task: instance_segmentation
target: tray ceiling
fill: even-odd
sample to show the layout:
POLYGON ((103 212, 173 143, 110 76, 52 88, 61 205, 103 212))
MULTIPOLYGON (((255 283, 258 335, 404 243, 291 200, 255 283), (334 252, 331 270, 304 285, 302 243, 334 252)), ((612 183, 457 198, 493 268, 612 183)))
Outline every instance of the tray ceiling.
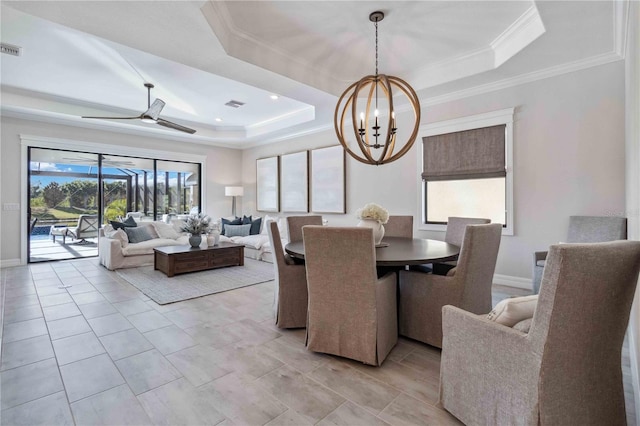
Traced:
POLYGON ((103 128, 240 148, 330 128, 337 97, 350 83, 374 71, 374 27, 367 17, 373 10, 384 10, 386 17, 379 25, 380 72, 398 76, 408 81, 427 104, 432 97, 445 98, 449 94, 545 72, 619 60, 624 37, 626 2, 601 1, 573 2, 491 1, 394 1, 372 2, 348 1, 130 1, 126 2, 62 1, 2 2, 2 42, 23 47, 23 56, 1 55, 2 114, 58 121, 81 126, 103 128), (147 108, 144 80, 156 84, 151 96, 162 98, 167 104, 162 113, 163 118, 197 129, 196 135, 185 135, 141 123, 79 120, 80 115, 118 114, 135 116, 147 108), (231 99, 246 103, 236 110, 223 105, 231 99))

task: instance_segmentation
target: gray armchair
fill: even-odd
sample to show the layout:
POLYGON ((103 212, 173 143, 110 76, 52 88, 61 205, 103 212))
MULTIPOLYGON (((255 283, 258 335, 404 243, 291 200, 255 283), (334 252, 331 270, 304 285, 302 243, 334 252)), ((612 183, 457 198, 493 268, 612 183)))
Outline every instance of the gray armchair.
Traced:
POLYGON ((467 425, 495 424, 544 425, 626 425, 621 366, 621 351, 640 268, 640 241, 617 241, 591 244, 567 244, 551 246, 543 275, 541 291, 530 329, 527 334, 451 306, 443 307, 443 344, 442 348, 440 401, 444 408, 467 425))
MULTIPOLYGON (((585 216, 570 216, 567 243, 588 243, 624 240, 627 238, 627 219, 623 217, 607 217, 585 216)), ((533 290, 535 294, 539 293, 542 276, 545 265, 545 260, 547 255, 547 251, 534 252, 533 269, 533 290)))
POLYGON ((501 237, 502 225, 498 224, 467 225, 457 267, 454 274, 451 270, 448 276, 435 275, 412 271, 400 271, 399 278, 400 287, 399 294, 399 334, 438 347, 442 346, 442 306, 453 305, 474 313, 488 313, 492 308, 491 290, 493 278, 501 237))
POLYGON ((309 298, 306 345, 309 350, 337 355, 372 365, 381 365, 397 341, 396 273, 390 273, 377 280, 373 231, 369 228, 343 228, 316 226, 305 226, 303 230, 309 298))
POLYGON ((297 264, 284 252, 277 223, 273 221, 267 222, 269 239, 271 244, 274 260, 273 264, 275 269, 275 283, 274 302, 276 326, 280 328, 302 328, 306 326, 307 314, 307 300, 308 296, 307 287, 305 266, 297 264))
POLYGON ((392 237, 413 238, 413 216, 403 215, 404 216, 399 216, 389 216, 388 221, 384 226, 385 231, 384 236, 387 237, 392 237))
POLYGON ((322 215, 306 215, 304 216, 290 216, 286 218, 288 228, 289 242, 303 241, 302 227, 306 225, 322 225, 322 215))

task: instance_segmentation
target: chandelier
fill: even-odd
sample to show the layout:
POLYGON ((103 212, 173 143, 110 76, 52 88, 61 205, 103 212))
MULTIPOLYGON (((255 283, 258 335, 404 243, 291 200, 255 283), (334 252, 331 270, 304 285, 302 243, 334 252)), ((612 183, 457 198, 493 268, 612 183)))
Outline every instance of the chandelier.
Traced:
POLYGON ((394 161, 405 155, 413 145, 417 136, 420 120, 420 106, 418 98, 412 87, 402 79, 378 73, 378 23, 384 19, 384 12, 376 11, 369 14, 369 20, 375 23, 375 75, 368 75, 349 86, 339 98, 334 115, 334 127, 340 143, 348 154, 355 159, 365 164, 380 165, 394 161), (396 146, 397 127, 393 96, 394 88, 406 97, 414 115, 413 129, 405 143, 396 146), (351 130, 354 134, 356 143, 350 143, 346 136, 351 130))

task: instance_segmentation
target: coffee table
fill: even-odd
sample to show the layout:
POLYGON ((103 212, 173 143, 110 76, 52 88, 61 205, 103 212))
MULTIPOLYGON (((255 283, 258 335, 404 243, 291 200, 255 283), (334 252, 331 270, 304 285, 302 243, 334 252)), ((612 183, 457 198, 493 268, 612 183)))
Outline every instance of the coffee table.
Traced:
POLYGON ((190 246, 167 246, 154 248, 154 269, 159 270, 164 273, 169 277, 179 274, 212 269, 229 266, 244 266, 244 245, 226 242, 222 242, 215 246, 203 248, 198 247, 194 248, 190 246))

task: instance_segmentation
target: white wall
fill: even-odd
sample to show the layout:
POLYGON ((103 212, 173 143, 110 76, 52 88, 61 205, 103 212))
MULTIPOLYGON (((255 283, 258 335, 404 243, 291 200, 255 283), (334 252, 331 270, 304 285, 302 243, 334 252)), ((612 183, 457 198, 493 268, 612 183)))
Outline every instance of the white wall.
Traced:
MULTIPOLYGON (((515 236, 503 236, 496 273, 525 280, 531 278, 532 253, 566 238, 569 215, 623 215, 625 211, 624 61, 617 62, 460 100, 423 108, 422 125, 512 107, 516 108, 514 120, 514 182, 515 236)), ((413 214, 417 221, 421 216, 418 207, 419 186, 417 179, 417 142, 408 154, 393 163, 381 166, 364 165, 350 158, 347 162, 347 215, 324 215, 332 225, 356 225, 354 211, 368 202, 376 202, 387 208, 391 214, 413 214)), ((333 130, 322 133, 243 151, 243 182, 245 189, 242 211, 246 214, 258 214, 255 210, 255 159, 338 144, 333 130)), ((419 231, 418 236, 442 239, 443 233, 419 231)))
MULTIPOLYGON (((206 156, 206 189, 205 198, 207 204, 201 208, 203 212, 213 216, 223 216, 231 213, 231 197, 224 197, 224 185, 240 184, 241 178, 241 151, 227 148, 208 147, 204 145, 129 135, 104 131, 79 128, 14 118, 2 117, 1 121, 0 170, 0 203, 20 203, 22 198, 20 177, 21 157, 21 145, 20 134, 76 141, 81 141, 118 146, 130 146, 142 149, 193 154, 206 156)), ((15 265, 19 258, 26 230, 20 228, 21 215, 26 215, 25 211, 0 211, 0 261, 3 266, 15 265)), ((87 150, 91 150, 87 144, 87 150)))

